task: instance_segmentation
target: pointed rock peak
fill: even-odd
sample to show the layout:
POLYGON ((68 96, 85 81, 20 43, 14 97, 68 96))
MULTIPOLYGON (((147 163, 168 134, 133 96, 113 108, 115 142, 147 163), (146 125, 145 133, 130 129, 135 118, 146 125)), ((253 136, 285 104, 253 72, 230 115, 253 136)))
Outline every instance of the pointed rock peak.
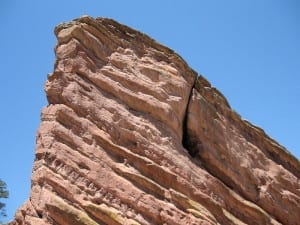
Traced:
POLYGON ((76 20, 58 25, 54 30, 58 40, 55 50, 56 58, 54 70, 44 85, 49 105, 42 110, 41 123, 37 133, 37 139, 30 197, 22 207, 17 211, 15 220, 10 224, 19 225, 31 224, 40 225, 153 224, 254 224, 299 224, 299 204, 300 200, 299 173, 299 162, 282 147, 269 137, 260 129, 241 119, 230 107, 225 97, 204 78, 191 69, 184 60, 172 50, 158 43, 146 35, 110 19, 84 16, 76 20))

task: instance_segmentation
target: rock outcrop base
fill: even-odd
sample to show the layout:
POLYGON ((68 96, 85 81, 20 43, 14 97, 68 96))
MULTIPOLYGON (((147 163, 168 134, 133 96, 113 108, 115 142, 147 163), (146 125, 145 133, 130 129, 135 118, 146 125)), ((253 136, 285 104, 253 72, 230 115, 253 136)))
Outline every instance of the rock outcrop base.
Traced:
POLYGON ((300 225, 300 162, 284 148, 265 134, 263 130, 242 119, 230 106, 224 96, 202 76, 193 71, 181 57, 168 48, 163 46, 144 34, 109 19, 84 17, 56 26, 55 32, 58 42, 55 50, 56 58, 54 72, 48 76, 45 88, 49 105, 42 110, 40 127, 38 131, 30 197, 16 214, 14 225, 81 225, 162 224, 178 225, 247 224, 254 225, 271 224, 300 225))

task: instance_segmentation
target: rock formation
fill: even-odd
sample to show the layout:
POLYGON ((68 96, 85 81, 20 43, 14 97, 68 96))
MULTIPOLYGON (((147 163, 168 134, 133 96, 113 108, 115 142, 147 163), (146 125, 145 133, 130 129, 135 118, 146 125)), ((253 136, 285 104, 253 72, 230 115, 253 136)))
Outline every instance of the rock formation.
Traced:
POLYGON ((38 131, 30 197, 16 214, 14 225, 66 225, 129 224, 212 225, 271 224, 300 225, 300 162, 275 141, 266 135, 263 130, 245 121, 230 107, 223 95, 206 80, 190 68, 181 57, 144 34, 109 19, 85 17, 57 26, 55 32, 58 40, 54 72, 49 75, 45 88, 49 105, 42 110, 41 123, 38 131))

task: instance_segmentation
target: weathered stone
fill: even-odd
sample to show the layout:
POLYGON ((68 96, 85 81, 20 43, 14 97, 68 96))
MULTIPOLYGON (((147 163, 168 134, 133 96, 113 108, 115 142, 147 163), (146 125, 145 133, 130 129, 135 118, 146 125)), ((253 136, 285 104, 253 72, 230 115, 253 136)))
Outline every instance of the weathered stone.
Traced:
POLYGON ((56 60, 54 72, 49 75, 45 88, 49 105, 42 110, 41 123, 37 136, 36 153, 32 177, 32 186, 29 200, 18 211, 13 225, 35 224, 72 225, 119 224, 223 224, 300 224, 299 216, 300 204, 300 162, 260 129, 241 119, 230 107, 224 96, 207 81, 191 69, 177 54, 143 34, 109 19, 99 18, 95 19, 85 16, 71 22, 59 25, 55 31, 58 41, 56 48, 56 60))

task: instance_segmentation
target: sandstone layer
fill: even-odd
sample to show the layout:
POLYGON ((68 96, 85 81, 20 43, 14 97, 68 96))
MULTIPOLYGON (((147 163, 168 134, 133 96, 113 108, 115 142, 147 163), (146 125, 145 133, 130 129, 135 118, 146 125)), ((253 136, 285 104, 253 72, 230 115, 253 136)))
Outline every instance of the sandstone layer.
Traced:
POLYGON ((45 88, 49 105, 42 110, 41 124, 37 134, 36 152, 33 170, 30 198, 16 213, 14 225, 56 225, 139 224, 148 225, 152 224, 189 225, 271 224, 300 225, 300 162, 280 145, 265 134, 263 130, 245 121, 231 108, 222 94, 200 75, 191 69, 181 57, 144 34, 109 19, 85 17, 57 26, 55 31, 58 41, 56 48, 56 61, 54 71, 48 78, 45 88))

